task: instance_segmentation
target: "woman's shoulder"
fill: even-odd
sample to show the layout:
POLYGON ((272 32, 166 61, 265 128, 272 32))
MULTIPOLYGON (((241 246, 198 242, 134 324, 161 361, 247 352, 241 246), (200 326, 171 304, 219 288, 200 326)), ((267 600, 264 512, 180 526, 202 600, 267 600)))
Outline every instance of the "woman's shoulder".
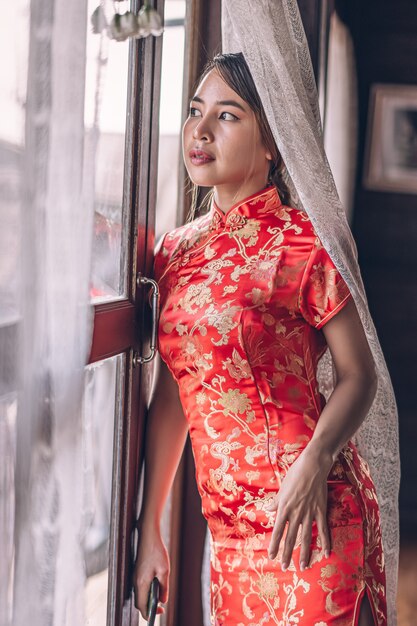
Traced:
POLYGON ((209 220, 208 214, 201 215, 203 216, 198 217, 193 220, 164 233, 159 238, 155 248, 155 254, 160 253, 164 256, 170 255, 179 247, 181 247, 181 243, 194 237, 196 233, 200 233, 209 220))
POLYGON ((169 262, 188 249, 192 241, 201 237, 209 223, 211 218, 205 214, 193 220, 164 233, 159 238, 154 249, 154 262, 156 271, 160 270, 169 262))
POLYGON ((288 241, 292 245, 303 244, 303 246, 307 243, 313 244, 318 236, 316 231, 307 211, 298 208, 294 206, 286 205, 282 204, 277 213, 278 217, 283 224, 283 230, 288 241))

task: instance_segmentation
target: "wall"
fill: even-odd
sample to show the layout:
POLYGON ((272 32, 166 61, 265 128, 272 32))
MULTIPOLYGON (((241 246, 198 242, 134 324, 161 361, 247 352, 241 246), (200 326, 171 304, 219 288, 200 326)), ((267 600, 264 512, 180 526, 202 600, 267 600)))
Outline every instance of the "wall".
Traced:
POLYGON ((415 449, 417 438, 417 279, 417 195, 370 191, 362 187, 363 158, 368 109, 369 90, 372 83, 417 84, 417 11, 415 0, 375 1, 348 0, 335 5, 351 28, 356 50, 359 86, 359 140, 358 171, 354 218, 352 229, 358 246, 359 260, 371 311, 395 389, 400 419, 400 446, 402 458, 402 481, 400 497, 400 513, 403 533, 410 533, 417 522, 417 455, 415 449))

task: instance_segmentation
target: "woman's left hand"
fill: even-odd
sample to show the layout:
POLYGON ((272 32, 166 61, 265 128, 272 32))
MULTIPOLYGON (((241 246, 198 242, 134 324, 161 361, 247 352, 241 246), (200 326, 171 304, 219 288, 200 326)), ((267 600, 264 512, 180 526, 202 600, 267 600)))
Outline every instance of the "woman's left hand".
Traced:
POLYGON ((281 561, 281 567, 284 572, 290 563, 300 523, 302 526, 300 556, 299 566, 302 571, 309 565, 313 520, 316 521, 322 548, 327 558, 331 549, 329 532, 327 522, 327 477, 333 462, 330 455, 317 454, 315 450, 312 451, 307 447, 291 466, 282 482, 275 502, 266 508, 270 511, 277 510, 277 514, 268 553, 271 559, 276 558, 287 522, 288 526, 281 561))

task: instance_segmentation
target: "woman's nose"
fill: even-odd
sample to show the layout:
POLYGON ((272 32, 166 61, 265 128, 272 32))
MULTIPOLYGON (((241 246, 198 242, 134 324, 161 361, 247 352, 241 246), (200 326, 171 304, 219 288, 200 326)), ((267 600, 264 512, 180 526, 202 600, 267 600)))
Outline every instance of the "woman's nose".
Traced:
POLYGON ((203 139, 210 140, 212 139, 212 135, 211 131, 207 125, 207 124, 201 121, 194 127, 193 132, 193 137, 196 139, 203 139))

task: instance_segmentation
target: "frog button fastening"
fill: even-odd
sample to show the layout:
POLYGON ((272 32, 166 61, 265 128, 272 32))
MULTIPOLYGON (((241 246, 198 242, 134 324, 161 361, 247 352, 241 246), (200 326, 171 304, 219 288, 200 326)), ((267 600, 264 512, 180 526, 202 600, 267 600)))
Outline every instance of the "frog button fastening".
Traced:
POLYGON ((220 226, 223 221, 221 216, 217 211, 213 213, 213 215, 209 228, 211 230, 216 230, 220 226))

